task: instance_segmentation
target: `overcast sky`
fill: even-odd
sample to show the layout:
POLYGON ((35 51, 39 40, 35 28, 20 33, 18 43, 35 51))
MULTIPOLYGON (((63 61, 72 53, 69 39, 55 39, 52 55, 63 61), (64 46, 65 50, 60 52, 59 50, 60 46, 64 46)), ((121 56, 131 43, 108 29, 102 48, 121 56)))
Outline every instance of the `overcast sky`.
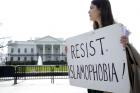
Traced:
MULTIPOLYGON (((73 36, 90 31, 91 29, 92 31, 92 24, 89 19, 88 11, 90 6, 90 1, 92 0, 0 0, 0 37, 5 37, 9 36, 11 40, 22 41, 28 40, 32 38, 33 39, 36 37, 43 37, 49 35, 58 38, 63 38, 65 39, 69 37, 73 36)), ((130 37, 130 41, 140 52, 140 47, 139 43, 140 37, 140 27, 139 29, 140 14, 139 10, 140 10, 139 0, 110 0, 112 7, 113 14, 116 21, 125 25, 129 29, 131 33, 130 37)))

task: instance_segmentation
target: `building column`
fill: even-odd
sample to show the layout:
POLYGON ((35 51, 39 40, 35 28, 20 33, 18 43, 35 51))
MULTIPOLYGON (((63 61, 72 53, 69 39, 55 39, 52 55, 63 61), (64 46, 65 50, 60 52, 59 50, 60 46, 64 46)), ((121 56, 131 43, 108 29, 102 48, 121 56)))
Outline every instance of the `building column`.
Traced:
POLYGON ((62 48, 63 48, 61 44, 60 47, 60 57, 59 57, 61 61, 63 59, 62 54, 63 53, 62 48))
MULTIPOLYGON (((37 55, 38 53, 37 45, 35 45, 34 48, 34 54, 37 55)), ((39 57, 35 56, 32 58, 37 61, 39 59, 37 58, 39 57)))
POLYGON ((46 55, 45 50, 45 44, 43 44, 43 55, 42 59, 43 57, 42 61, 45 61, 45 53, 46 55))
POLYGON ((54 60, 54 55, 53 57, 54 52, 53 45, 51 45, 51 60, 54 60))
POLYGON ((53 49, 53 45, 51 45, 51 54, 55 53, 54 52, 53 49))
POLYGON ((60 50, 59 48, 60 52, 59 54, 62 54, 63 50, 62 52, 62 45, 60 45, 60 50))

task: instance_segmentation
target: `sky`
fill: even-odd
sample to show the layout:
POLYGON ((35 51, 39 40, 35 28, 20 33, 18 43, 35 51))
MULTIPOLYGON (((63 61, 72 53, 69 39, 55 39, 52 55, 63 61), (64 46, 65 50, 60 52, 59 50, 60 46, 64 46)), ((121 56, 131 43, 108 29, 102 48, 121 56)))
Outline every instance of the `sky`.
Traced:
MULTIPOLYGON (((92 30, 92 23, 89 19, 88 11, 89 11, 90 4, 91 0, 0 0, 0 37, 9 37, 8 40, 21 41, 29 40, 30 39, 34 39, 37 37, 44 37, 48 35, 58 38, 62 38, 66 39, 72 36, 75 36, 92 30)), ((140 10, 139 0, 110 0, 112 8, 113 15, 115 20, 119 23, 123 24, 130 30, 131 34, 129 37, 130 41, 136 48, 140 53, 140 47, 139 43, 140 37, 140 27, 139 29, 140 14, 139 10, 140 10)), ((0 41, 2 40, 1 38, 0 41)))

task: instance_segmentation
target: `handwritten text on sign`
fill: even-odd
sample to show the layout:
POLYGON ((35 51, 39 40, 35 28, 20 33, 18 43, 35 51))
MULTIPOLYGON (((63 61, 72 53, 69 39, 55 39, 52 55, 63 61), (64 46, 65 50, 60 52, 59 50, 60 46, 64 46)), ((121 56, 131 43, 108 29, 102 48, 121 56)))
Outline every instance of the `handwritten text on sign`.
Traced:
POLYGON ((100 29, 99 29, 94 32, 88 32, 81 35, 70 38, 66 40, 67 47, 68 49, 67 53, 67 57, 69 72, 70 84, 73 85, 77 86, 82 87, 99 90, 114 92, 127 93, 129 89, 129 82, 127 65, 126 56, 122 46, 120 42, 120 37, 122 36, 122 32, 121 30, 122 28, 120 24, 116 24, 111 26, 110 26, 100 29), (124 89, 124 86, 128 89, 120 92, 121 87, 122 88, 124 89))

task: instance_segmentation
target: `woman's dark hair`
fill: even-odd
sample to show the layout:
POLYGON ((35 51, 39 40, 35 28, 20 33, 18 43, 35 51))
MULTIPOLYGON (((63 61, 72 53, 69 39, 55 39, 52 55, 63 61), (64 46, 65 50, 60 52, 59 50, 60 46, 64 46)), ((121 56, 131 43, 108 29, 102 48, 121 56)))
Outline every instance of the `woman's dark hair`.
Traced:
MULTIPOLYGON (((96 6, 101 12, 101 19, 102 27, 103 27, 114 24, 114 19, 112 13, 111 6, 109 0, 92 0, 91 3, 91 4, 96 5, 96 6)), ((96 22, 94 22, 94 29, 95 29, 99 28, 99 24, 96 22)))

